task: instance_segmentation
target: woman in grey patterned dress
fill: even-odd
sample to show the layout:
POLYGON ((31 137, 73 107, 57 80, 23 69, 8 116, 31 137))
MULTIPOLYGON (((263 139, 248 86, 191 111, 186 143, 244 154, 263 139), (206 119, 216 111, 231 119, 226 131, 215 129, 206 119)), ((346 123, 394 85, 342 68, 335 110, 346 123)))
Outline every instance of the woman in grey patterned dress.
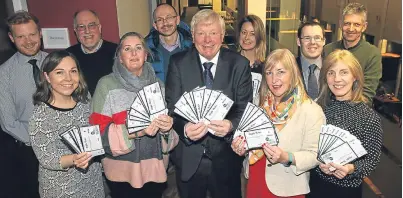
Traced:
POLYGON ((74 56, 68 52, 63 50, 50 53, 43 62, 39 85, 34 95, 35 108, 29 124, 29 132, 33 149, 39 161, 39 190, 41 197, 58 198, 92 197, 97 198, 104 197, 101 168, 100 162, 91 161, 91 154, 86 152, 80 154, 76 154, 60 139, 60 134, 67 130, 73 126, 79 127, 88 125, 89 112, 88 93, 87 87, 79 69, 78 63, 74 56))

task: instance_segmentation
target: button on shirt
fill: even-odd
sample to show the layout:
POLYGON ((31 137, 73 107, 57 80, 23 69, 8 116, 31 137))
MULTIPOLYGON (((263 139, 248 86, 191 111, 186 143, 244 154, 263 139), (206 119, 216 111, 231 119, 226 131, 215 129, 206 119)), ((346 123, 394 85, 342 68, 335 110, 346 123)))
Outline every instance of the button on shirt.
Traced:
POLYGON ((322 57, 317 58, 315 61, 311 62, 310 62, 303 56, 301 56, 301 61, 303 77, 304 82, 306 90, 307 92, 309 88, 308 85, 309 71, 310 73, 309 66, 313 64, 317 65, 317 68, 314 72, 315 75, 318 82, 318 89, 319 87, 319 80, 320 70, 322 66, 322 57))
POLYGON ((0 123, 3 130, 4 131, 12 136, 17 140, 29 145, 30 140, 28 132, 28 123, 34 108, 32 96, 36 90, 36 87, 33 75, 32 65, 27 62, 31 59, 37 59, 37 66, 41 66, 43 61, 48 53, 40 51, 35 56, 29 57, 17 52, 13 56, 0 66, 0 123))

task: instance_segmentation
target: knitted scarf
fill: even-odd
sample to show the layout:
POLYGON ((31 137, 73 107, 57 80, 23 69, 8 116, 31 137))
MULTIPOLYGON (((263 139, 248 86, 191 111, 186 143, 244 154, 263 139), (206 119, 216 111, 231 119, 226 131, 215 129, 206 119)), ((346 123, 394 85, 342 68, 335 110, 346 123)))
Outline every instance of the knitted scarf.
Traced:
POLYGON ((114 64, 112 69, 113 73, 113 74, 119 82, 121 84, 122 84, 125 89, 132 92, 138 92, 144 87, 153 83, 157 82, 157 78, 155 74, 155 72, 150 63, 146 62, 144 62, 141 75, 140 76, 136 76, 129 72, 126 67, 121 64, 119 60, 119 58, 115 58, 114 64))
MULTIPOLYGON (((296 87, 293 92, 283 97, 279 104, 276 106, 274 99, 274 95, 269 91, 267 95, 266 99, 262 107, 263 107, 273 123, 277 133, 279 133, 286 125, 288 121, 289 121, 296 110, 297 106, 302 103, 301 97, 302 99, 302 95, 296 87)), ((249 152, 249 164, 252 165, 254 164, 265 156, 263 149, 257 149, 249 152)))

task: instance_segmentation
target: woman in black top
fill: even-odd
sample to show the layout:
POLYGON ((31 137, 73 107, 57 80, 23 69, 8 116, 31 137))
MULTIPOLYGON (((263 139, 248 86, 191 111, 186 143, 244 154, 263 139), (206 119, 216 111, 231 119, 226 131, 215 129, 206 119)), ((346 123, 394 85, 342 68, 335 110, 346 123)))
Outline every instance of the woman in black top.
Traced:
MULTIPOLYGON (((238 28, 238 36, 237 34, 238 41, 238 45, 240 54, 247 58, 250 62, 252 77, 257 76, 261 76, 264 65, 266 54, 266 35, 264 26, 262 20, 258 16, 254 15, 246 15, 240 22, 238 28)), ((258 89, 259 85, 257 80, 252 79, 254 88, 253 94, 253 103, 258 105, 259 101, 258 93, 258 89)))
POLYGON ((238 33, 237 37, 238 37, 239 50, 242 55, 247 58, 250 62, 251 71, 257 73, 262 74, 262 69, 266 55, 266 36, 264 27, 263 23, 259 17, 255 15, 248 15, 243 18, 239 24, 238 29, 238 33))
POLYGON ((326 116, 327 124, 331 124, 348 131, 359 139, 367 152, 367 154, 343 166, 334 163, 326 164, 321 164, 311 172, 310 184, 311 192, 307 197, 310 198, 324 197, 331 198, 360 198, 362 194, 362 182, 363 178, 368 176, 376 167, 379 162, 381 152, 382 140, 382 130, 380 122, 380 118, 370 107, 366 105, 366 99, 363 95, 363 85, 364 79, 362 69, 356 58, 348 50, 336 50, 326 57, 320 73, 320 85, 321 89, 319 97, 317 101, 322 107, 326 116), (337 169, 331 172, 330 167, 337 169))

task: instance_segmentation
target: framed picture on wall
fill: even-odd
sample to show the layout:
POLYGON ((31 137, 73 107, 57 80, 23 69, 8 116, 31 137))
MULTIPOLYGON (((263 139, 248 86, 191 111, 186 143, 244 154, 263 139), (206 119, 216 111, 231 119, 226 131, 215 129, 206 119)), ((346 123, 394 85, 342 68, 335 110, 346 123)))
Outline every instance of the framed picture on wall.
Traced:
POLYGON ((69 47, 70 47, 70 42, 69 37, 68 28, 42 28, 42 35, 43 39, 44 49, 65 49, 69 47))

